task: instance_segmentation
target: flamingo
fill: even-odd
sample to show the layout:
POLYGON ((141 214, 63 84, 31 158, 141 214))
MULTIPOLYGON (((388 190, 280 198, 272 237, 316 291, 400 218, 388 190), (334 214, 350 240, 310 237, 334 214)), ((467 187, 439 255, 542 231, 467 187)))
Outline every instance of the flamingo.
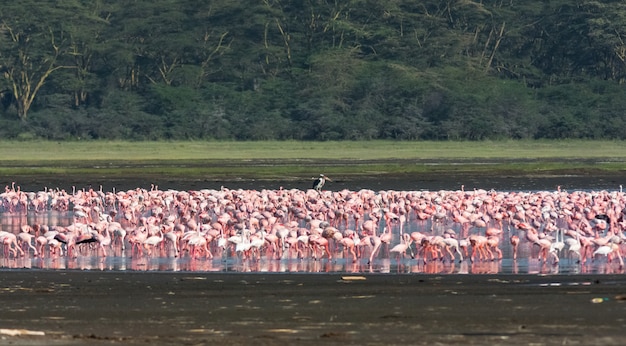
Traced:
POLYGON ((476 189, 472 192, 454 191, 331 191, 267 190, 257 191, 240 190, 160 191, 155 185, 149 190, 138 189, 113 194, 90 190, 77 190, 65 195, 59 191, 35 194, 7 188, 0 203, 8 211, 9 201, 5 198, 18 199, 13 209, 19 212, 24 195, 31 209, 37 207, 37 217, 44 217, 46 208, 73 211, 76 216, 67 227, 59 227, 50 232, 42 224, 40 232, 18 224, 10 233, 16 235, 18 246, 13 245, 10 234, 1 233, 6 257, 18 257, 31 251, 42 257, 46 249, 65 245, 68 257, 73 257, 90 243, 101 246, 98 256, 107 256, 108 238, 124 251, 126 241, 133 245, 131 255, 136 250, 154 255, 154 247, 172 243, 176 257, 188 247, 193 247, 192 257, 209 256, 208 248, 214 239, 223 250, 228 245, 232 252, 259 259, 263 256, 278 258, 289 257, 296 251, 299 259, 310 255, 320 259, 320 250, 327 252, 330 259, 340 250, 345 258, 354 262, 364 254, 364 247, 368 248, 369 264, 380 254, 382 248, 387 251, 382 257, 406 255, 406 251, 422 253, 425 259, 452 259, 489 260, 500 258, 505 246, 512 246, 513 258, 517 259, 519 239, 539 248, 538 258, 542 261, 559 260, 563 250, 584 260, 602 256, 605 251, 609 260, 621 259, 620 245, 623 240, 625 197, 614 192, 574 192, 501 193, 476 189), (443 225, 454 222, 461 236, 466 228, 483 233, 457 239, 455 231, 446 230, 440 235, 443 225), (408 242, 405 252, 390 251, 390 245, 399 234, 401 247, 408 242), (505 231, 512 231, 512 225, 526 233, 511 235, 507 242, 502 241, 505 231), (421 217, 439 225, 436 230, 430 230, 420 221, 421 217), (407 229, 421 227, 420 232, 404 232, 404 225, 407 229), (251 248, 245 249, 244 234, 251 248), (473 247, 471 256, 467 253, 469 245, 473 247), (47 203, 33 202, 40 197, 47 203), (118 209, 120 223, 115 222, 118 209), (564 228, 556 228, 560 220, 564 228))
POLYGON ((32 249, 34 253, 34 256, 38 256, 38 252, 37 248, 33 245, 33 239, 35 239, 34 235, 29 233, 30 226, 27 228, 22 227, 22 232, 19 232, 16 237, 21 246, 20 247, 25 245, 27 247, 26 251, 28 251, 28 249, 32 249))
POLYGON ((41 258, 44 258, 45 253, 44 249, 48 242, 48 240, 45 236, 41 235, 36 238, 36 240, 37 252, 41 258))
POLYGON ((463 262, 463 255, 460 250, 459 245, 459 241, 448 234, 446 235, 448 236, 444 236, 443 241, 446 250, 454 262, 455 256, 455 254, 459 254, 459 262, 463 262), (450 248, 454 249, 455 253, 453 253, 450 249, 450 248))
POLYGON ((572 253, 577 255, 577 262, 580 262, 581 258, 581 254, 580 251, 582 247, 579 237, 579 233, 576 233, 576 238, 569 238, 569 237, 564 241, 567 246, 568 252, 568 254, 572 254, 572 253))
POLYGON ((329 260, 333 258, 329 248, 329 244, 328 239, 324 238, 320 234, 316 233, 317 234, 312 234, 308 237, 309 243, 312 249, 313 253, 313 259, 316 260, 317 258, 317 249, 322 249, 322 254, 319 259, 323 258, 324 252, 327 254, 329 260))
POLYGON ((158 235, 154 235, 147 238, 143 241, 143 245, 144 247, 148 252, 148 256, 152 255, 152 250, 164 240, 164 236, 160 228, 159 227, 158 235))
POLYGON ((593 257, 595 257, 597 255, 608 257, 613 251, 613 247, 608 245, 604 245, 599 247, 592 253, 593 257))
POLYGON ((358 236, 354 230, 346 230, 345 235, 341 235, 341 233, 337 233, 340 235, 335 238, 338 242, 343 248, 343 252, 349 252, 352 257, 352 262, 356 262, 358 256, 356 251, 357 249, 357 241, 355 241, 355 237, 358 241, 358 236))
POLYGON ((208 247, 208 243, 207 238, 203 236, 196 232, 188 232, 188 236, 186 237, 187 243, 191 249, 190 254, 192 258, 196 258, 198 256, 200 251, 204 253, 206 258, 213 258, 213 254, 211 252, 208 247))
POLYGON ((14 257, 17 257, 18 251, 20 254, 20 256, 24 256, 24 252, 18 244, 17 242, 17 238, 15 234, 4 231, 0 231, 0 241, 4 246, 4 253, 5 257, 9 257, 9 252, 13 254, 14 257))
POLYGON ((121 225, 120 223, 116 222, 110 222, 108 226, 109 231, 113 234, 112 244, 119 244, 122 250, 125 250, 125 243, 127 232, 121 225))
POLYGON ((112 240, 108 228, 105 228, 104 231, 105 234, 103 235, 99 233, 95 234, 98 240, 99 245, 99 249, 101 249, 104 257, 108 256, 107 255, 106 252, 106 248, 111 246, 112 240))
POLYGON ((245 228, 242 232, 242 236, 241 241, 236 244, 235 251, 236 253, 241 255, 242 258, 247 258, 249 252, 251 248, 250 235, 250 230, 246 229, 245 228))
POLYGON ((558 263, 559 261, 559 256, 560 252, 564 249, 565 245, 565 243, 563 240, 563 231, 559 229, 558 228, 555 232, 556 237, 554 241, 550 244, 549 252, 554 259, 554 263, 558 263))
MULTIPOLYGON (((250 249, 257 255, 257 259, 260 259, 261 255, 261 249, 265 244, 265 232, 260 230, 261 236, 257 236, 251 237, 250 242, 250 249)), ((297 243, 297 237, 296 239, 296 245, 297 243)), ((291 245, 290 248, 291 250, 291 245)))
POLYGON ((178 234, 176 233, 172 230, 169 231, 165 233, 164 234, 164 240, 165 240, 171 243, 173 247, 175 252, 174 257, 178 257, 179 255, 179 247, 178 242, 179 244, 178 234))
MULTIPOLYGON (((404 258, 408 249, 410 249, 409 246, 411 242, 411 238, 409 234, 403 233, 401 240, 401 243, 398 244, 393 247, 388 251, 391 253, 397 253, 397 258, 398 262, 400 261, 400 257, 404 258)), ((413 254, 412 257, 414 257, 413 254)))
POLYGON ((517 255, 519 243, 520 241, 519 236, 515 235, 512 235, 510 238, 510 244, 512 245, 513 249, 513 259, 515 260, 517 259, 517 255))

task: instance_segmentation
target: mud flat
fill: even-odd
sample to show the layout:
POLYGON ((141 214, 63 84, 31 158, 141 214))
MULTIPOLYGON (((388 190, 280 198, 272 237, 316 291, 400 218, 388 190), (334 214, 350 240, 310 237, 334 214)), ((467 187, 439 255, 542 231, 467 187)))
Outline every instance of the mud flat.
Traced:
MULTIPOLYGON (((465 190, 480 189, 506 191, 535 191, 540 190, 555 191, 559 185, 563 190, 619 190, 621 185, 626 186, 626 172, 618 172, 567 170, 554 172, 542 172, 533 174, 526 172, 453 172, 355 175, 337 174, 332 176, 333 182, 325 185, 325 189, 336 191, 347 189, 351 190, 370 189, 375 191, 382 190, 428 190, 432 191, 445 190, 458 190, 463 186, 465 190)), ((116 176, 85 174, 74 174, 54 175, 50 174, 32 175, 4 176, 0 184, 1 188, 14 182, 21 187, 22 191, 40 191, 46 188, 59 188, 71 192, 73 188, 80 189, 97 189, 123 191, 139 188, 148 189, 155 185, 162 190, 172 189, 181 190, 217 189, 224 187, 231 189, 298 189, 305 190, 311 188, 312 178, 321 172, 313 167, 309 175, 266 178, 257 178, 238 175, 196 176, 172 176, 164 174, 135 174, 128 176, 116 176)))
POLYGON ((340 344, 403 345, 407 344, 538 345, 622 345, 626 337, 626 278, 622 275, 383 275, 227 273, 4 270, 0 274, 2 285, 0 312, 0 345, 75 345, 82 344, 185 345, 216 344, 227 345, 340 344))

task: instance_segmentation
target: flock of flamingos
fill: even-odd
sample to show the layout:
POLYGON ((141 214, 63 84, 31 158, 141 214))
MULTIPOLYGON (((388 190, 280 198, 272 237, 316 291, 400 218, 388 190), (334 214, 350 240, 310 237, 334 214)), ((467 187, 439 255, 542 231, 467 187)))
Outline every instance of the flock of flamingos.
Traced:
POLYGON ((66 222, 29 223, 27 218, 18 218, 20 224, 0 230, 1 258, 63 258, 121 256, 135 258, 187 258, 205 261, 229 260, 242 261, 305 260, 369 264, 381 259, 399 263, 494 263, 502 260, 504 250, 515 262, 519 258, 556 267, 563 258, 582 267, 599 261, 615 268, 623 269, 622 250, 626 225, 626 199, 622 191, 565 191, 505 192, 480 190, 432 191, 342 191, 283 189, 274 190, 210 189, 194 191, 161 190, 157 188, 107 192, 90 189, 75 190, 48 189, 37 192, 25 192, 13 183, 0 194, 0 215, 44 214, 53 211, 67 214, 66 222))

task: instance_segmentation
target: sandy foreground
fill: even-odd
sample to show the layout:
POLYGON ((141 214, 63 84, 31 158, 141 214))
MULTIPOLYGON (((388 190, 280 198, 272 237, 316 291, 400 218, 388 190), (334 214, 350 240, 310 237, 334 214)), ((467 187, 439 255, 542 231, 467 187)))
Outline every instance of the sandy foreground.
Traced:
POLYGON ((380 274, 376 275, 160 272, 5 270, 0 272, 0 345, 78 345, 82 344, 235 345, 334 344, 377 345, 487 345, 623 345, 626 341, 626 278, 622 275, 430 275, 380 274))

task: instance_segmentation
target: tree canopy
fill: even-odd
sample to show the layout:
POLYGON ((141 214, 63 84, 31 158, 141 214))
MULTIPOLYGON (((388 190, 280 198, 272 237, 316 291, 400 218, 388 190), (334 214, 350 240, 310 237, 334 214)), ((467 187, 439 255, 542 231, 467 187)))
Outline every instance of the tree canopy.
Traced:
POLYGON ((25 0, 4 4, 0 13, 0 138, 87 139, 121 139, 350 140, 375 139, 426 140, 461 140, 550 138, 624 139, 626 63, 626 5, 623 1, 561 0, 272 0, 250 1, 224 0, 54 0, 48 1, 25 0))

